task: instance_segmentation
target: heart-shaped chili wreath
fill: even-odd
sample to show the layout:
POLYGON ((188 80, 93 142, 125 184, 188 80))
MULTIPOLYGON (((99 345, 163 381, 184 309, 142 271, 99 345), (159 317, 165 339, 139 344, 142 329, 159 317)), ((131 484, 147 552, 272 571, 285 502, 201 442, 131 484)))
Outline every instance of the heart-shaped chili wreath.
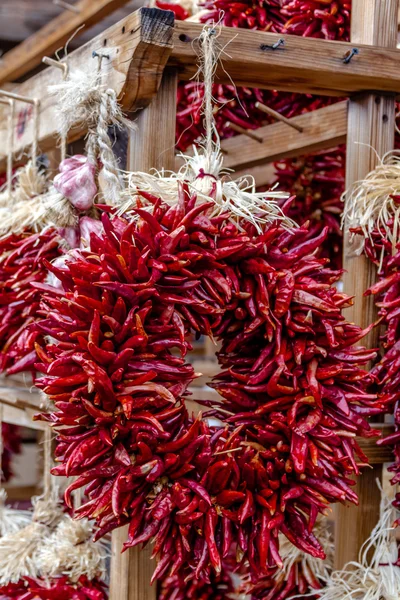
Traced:
POLYGON ((46 265, 63 286, 43 295, 41 306, 42 319, 36 326, 52 339, 40 351, 38 386, 51 398, 57 410, 42 417, 53 423, 57 433, 57 475, 78 477, 66 492, 66 502, 71 505, 71 491, 84 486, 88 500, 77 510, 78 516, 96 520, 97 538, 129 522, 127 548, 153 540, 158 563, 154 578, 189 567, 203 580, 220 571, 222 559, 233 552, 239 560, 247 560, 255 577, 280 564, 278 537, 280 532, 305 553, 324 558, 324 551, 312 532, 317 517, 332 502, 357 501, 351 477, 367 462, 354 437, 375 435, 365 418, 378 410, 375 396, 366 393, 367 376, 361 367, 375 354, 356 345, 366 332, 345 319, 340 310, 352 302, 334 286, 342 272, 331 270, 317 252, 327 232, 312 238, 306 225, 294 229, 283 216, 290 201, 280 211, 267 200, 258 221, 241 212, 229 193, 232 183, 200 170, 175 180, 174 193, 162 189, 162 181, 149 176, 137 182, 129 210, 117 217, 111 209, 103 209, 101 233, 91 233, 89 249, 70 252, 64 268, 46 265), (197 374, 185 360, 189 334, 206 335, 223 342, 217 359, 223 370, 211 383, 220 395, 220 402, 202 402, 211 409, 205 416, 190 417, 185 405, 188 387, 197 374), (210 425, 209 416, 219 419, 219 425, 210 425))

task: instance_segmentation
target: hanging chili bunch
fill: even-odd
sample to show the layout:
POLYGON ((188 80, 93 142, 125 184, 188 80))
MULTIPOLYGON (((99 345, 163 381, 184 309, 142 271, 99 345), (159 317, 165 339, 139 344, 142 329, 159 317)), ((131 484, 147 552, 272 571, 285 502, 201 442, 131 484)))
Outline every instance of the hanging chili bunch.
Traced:
MULTIPOLYGON (((353 188, 346 193, 344 219, 354 236, 352 241, 354 250, 358 255, 362 253, 377 266, 377 282, 364 292, 366 296, 372 295, 377 309, 382 333, 380 337, 381 347, 380 358, 369 372, 372 380, 371 391, 377 393, 384 412, 394 415, 395 432, 380 440, 377 444, 393 446, 395 462, 388 470, 394 473, 392 484, 397 485, 400 480, 400 419, 398 386, 400 379, 399 361, 400 341, 399 301, 400 285, 400 247, 398 235, 398 219, 400 203, 400 196, 392 192, 398 188, 400 179, 400 163, 397 150, 386 154, 375 169, 368 174, 364 180, 355 184, 353 188)), ((400 507, 400 498, 397 494, 394 506, 400 507)))
MULTIPOLYGON (((385 235, 383 231, 376 228, 369 239, 366 239, 364 249, 366 254, 377 266, 379 275, 377 283, 367 290, 366 295, 373 295, 381 323, 384 327, 384 332, 381 337, 383 354, 379 362, 374 365, 370 373, 374 383, 372 388, 380 395, 380 400, 384 405, 385 411, 394 415, 395 432, 378 441, 378 445, 388 445, 393 447, 395 462, 388 470, 394 474, 391 481, 392 485, 397 485, 400 480, 400 431, 399 389, 400 373, 399 369, 400 343, 399 297, 400 291, 400 275, 397 268, 400 263, 400 248, 398 244, 393 249, 393 243, 385 235)), ((394 505, 400 508, 400 497, 398 493, 394 505)), ((393 220, 388 227, 393 228, 393 220)))
POLYGON ((60 255, 59 243, 60 239, 54 230, 49 229, 42 233, 33 234, 29 232, 21 234, 11 234, 3 238, 0 242, 0 317, 1 321, 0 336, 0 371, 12 374, 23 371, 32 370, 36 358, 35 345, 38 333, 28 331, 39 305, 41 290, 31 284, 42 284, 46 279, 47 271, 40 259, 45 258, 51 261, 60 255))
POLYGON ((282 532, 302 550, 322 558, 325 554, 312 532, 317 515, 333 501, 357 501, 350 477, 366 460, 353 438, 374 435, 364 417, 377 411, 374 396, 366 393, 363 366, 375 353, 354 346, 366 333, 346 321, 340 312, 350 301, 333 286, 341 274, 326 268, 326 260, 314 257, 327 232, 308 240, 307 226, 289 232, 278 220, 259 235, 253 225, 232 223, 229 211, 212 217, 217 188, 213 184, 209 202, 199 203, 186 184, 180 184, 178 202, 170 207, 148 192, 140 193, 153 207, 135 209, 139 220, 131 222, 103 215, 103 235, 92 234, 90 250, 71 252, 62 270, 46 262, 46 266, 62 283, 63 288, 44 294, 37 329, 56 341, 40 349, 37 384, 53 400, 58 411, 44 417, 58 430, 55 474, 78 477, 65 494, 69 505, 71 491, 85 485, 88 500, 77 512, 98 522, 98 537, 125 523, 130 523, 127 547, 154 540, 154 554, 160 558, 154 577, 176 574, 187 565, 206 581, 221 570, 221 562, 234 546, 238 557, 247 557, 254 575, 280 564, 278 534, 282 532), (200 416, 194 421, 188 416, 184 402, 187 388, 195 374, 184 358, 189 346, 185 336, 189 331, 218 337, 224 342, 218 358, 225 370, 214 383, 222 401, 211 411, 227 424, 214 430, 200 416))

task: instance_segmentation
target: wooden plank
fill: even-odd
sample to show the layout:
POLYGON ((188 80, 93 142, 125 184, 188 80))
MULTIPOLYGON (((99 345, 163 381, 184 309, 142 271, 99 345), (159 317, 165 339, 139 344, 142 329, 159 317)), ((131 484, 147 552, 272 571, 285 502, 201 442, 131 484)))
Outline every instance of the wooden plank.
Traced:
POLYGON ((15 425, 22 426, 37 430, 43 431, 47 429, 49 425, 43 422, 37 421, 33 421, 33 412, 28 409, 22 409, 12 405, 6 404, 0 400, 3 407, 3 422, 15 425))
MULTIPOLYGON (((105 87, 113 88, 119 96, 123 110, 130 111, 145 107, 151 100, 158 88, 164 68, 172 49, 172 39, 174 16, 172 12, 156 9, 142 8, 106 31, 105 33, 71 54, 68 59, 70 70, 93 71, 97 64, 92 57, 92 52, 106 52, 109 58, 102 61, 102 81, 105 87)), ((39 137, 41 150, 45 151, 55 145, 58 133, 58 120, 54 98, 48 95, 48 85, 60 82, 62 75, 58 69, 49 67, 17 88, 19 94, 40 100, 40 116, 39 137)), ((20 154, 30 147, 32 135, 32 117, 26 106, 19 104, 16 113, 15 130, 15 154, 20 154)), ((0 111, 0 168, 2 167, 1 160, 4 156, 5 141, 7 134, 3 107, 0 111)), ((84 124, 79 124, 70 133, 70 141, 76 140, 85 134, 84 124)))
POLYGON ((80 0, 74 4, 77 12, 65 10, 35 33, 4 55, 0 63, 0 87, 4 82, 16 80, 40 64, 44 55, 51 56, 57 50, 63 47, 68 40, 76 31, 78 36, 80 27, 89 28, 128 2, 129 0, 90 0, 80 0))
POLYGON ((20 387, 9 382, 2 378, 0 381, 0 401, 4 401, 11 405, 24 409, 30 409, 37 412, 43 408, 43 399, 37 389, 35 388, 31 391, 27 388, 20 387))
POLYGON ((347 133, 347 102, 342 102, 302 115, 292 118, 293 122, 304 128, 301 134, 283 123, 276 123, 262 127, 257 130, 257 134, 264 139, 262 144, 240 135, 222 141, 222 148, 225 152, 224 159, 224 167, 241 170, 286 158, 294 157, 299 155, 333 147, 345 142, 347 133))
MULTIPOLYGON (((132 170, 148 171, 152 168, 159 168, 173 169, 175 161, 174 149, 175 145, 176 104, 177 82, 176 72, 171 72, 167 70, 164 74, 159 92, 147 109, 141 112, 137 120, 137 130, 132 133, 130 143, 127 169, 132 170)), ((110 600, 156 600, 157 594, 157 584, 150 585, 150 581, 154 568, 154 561, 150 561, 151 547, 131 549, 121 555, 122 544, 127 540, 127 526, 114 531, 112 537, 112 549, 110 591, 110 600)))
MULTIPOLYGON (((349 95, 363 91, 400 92, 400 72, 398 68, 400 52, 394 48, 386 48, 382 43, 373 47, 363 44, 359 40, 354 43, 332 41, 233 28, 222 27, 218 40, 220 47, 225 49, 222 59, 224 64, 217 69, 217 82, 225 83, 232 79, 236 85, 269 89, 331 95, 349 95), (343 57, 356 45, 359 52, 348 64, 344 64, 343 57), (272 45, 282 38, 285 43, 275 50, 261 48, 272 45)), ((197 69, 198 38, 204 25, 188 21, 176 21, 174 35, 174 48, 169 63, 179 67, 179 76, 186 81, 196 75, 197 69)), ((386 31, 387 23, 382 23, 382 31, 386 31)))
MULTIPOLYGON (((394 147, 395 100, 393 96, 381 96, 373 94, 364 94, 350 101, 348 116, 346 187, 350 188, 352 184, 366 176, 377 164, 378 158, 394 147)), ((360 499, 360 508, 350 507, 338 507, 335 543, 335 567, 340 568, 348 561, 356 560, 361 546, 369 536, 379 517, 380 493, 374 481, 382 476, 382 465, 377 465, 372 469, 366 470, 358 480, 356 490, 360 499)), ((397 19, 399 0, 353 0, 351 40, 357 47, 361 43, 374 44, 387 47, 389 52, 396 47, 397 37, 397 19)), ((348 241, 348 232, 345 231, 344 248, 344 291, 355 298, 353 307, 346 311, 347 318, 364 327, 374 321, 376 314, 372 297, 364 297, 363 292, 375 281, 375 269, 367 258, 351 256, 352 250, 348 241)), ((376 346, 378 331, 371 333, 365 343, 370 347, 376 346)))

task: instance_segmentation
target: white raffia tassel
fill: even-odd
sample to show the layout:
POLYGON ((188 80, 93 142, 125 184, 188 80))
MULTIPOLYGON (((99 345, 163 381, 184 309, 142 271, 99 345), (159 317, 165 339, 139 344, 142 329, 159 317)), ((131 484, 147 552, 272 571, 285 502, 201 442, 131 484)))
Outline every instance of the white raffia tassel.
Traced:
POLYGON ((91 538, 93 532, 91 524, 85 519, 77 521, 66 515, 43 546, 38 555, 38 563, 40 571, 45 577, 54 577, 67 575, 74 583, 84 574, 91 580, 96 577, 104 578, 106 574, 106 567, 105 562, 107 555, 105 544, 100 542, 94 543, 91 538))
POLYGON ((184 156, 185 162, 178 173, 156 172, 151 174, 139 172, 125 172, 126 186, 121 195, 122 203, 118 214, 130 214, 135 217, 134 209, 140 204, 149 207, 153 205, 140 194, 141 190, 161 198, 163 202, 170 206, 177 204, 179 200, 178 191, 180 184, 186 184, 192 194, 197 196, 199 202, 211 202, 215 205, 210 209, 209 216, 214 217, 226 212, 230 214, 228 220, 240 226, 240 221, 246 221, 253 224, 259 233, 267 225, 280 220, 286 228, 292 228, 296 226, 294 222, 284 215, 277 202, 286 200, 291 196, 285 192, 272 190, 260 193, 256 192, 255 180, 250 176, 246 176, 233 180, 224 175, 222 167, 222 154, 216 149, 210 156, 194 148, 194 156, 184 156))
POLYGON ((363 235, 353 239, 354 252, 359 255, 363 250, 365 237, 371 239, 371 234, 376 227, 386 239, 390 240, 394 249, 399 240, 400 229, 399 225, 400 207, 400 199, 396 202, 391 196, 400 195, 400 151, 391 151, 383 156, 377 167, 366 176, 364 180, 356 182, 352 188, 344 193, 341 199, 345 201, 342 223, 351 228, 361 228, 363 235))
POLYGON ((388 498, 382 493, 380 520, 363 546, 360 553, 359 562, 348 563, 342 570, 333 572, 325 588, 318 592, 319 600, 398 600, 400 596, 400 568, 395 564, 398 558, 398 547, 395 530, 392 525, 396 518, 396 512, 388 498), (368 561, 368 555, 373 551, 373 558, 368 561))
POLYGON ((63 516, 63 512, 58 497, 58 490, 53 490, 51 494, 48 498, 40 497, 33 499, 33 504, 34 508, 31 522, 27 526, 20 530, 9 534, 0 539, 0 585, 6 585, 9 583, 17 583, 22 577, 35 577, 39 574, 38 569, 37 553, 39 549, 44 543, 63 516))
POLYGON ((0 235, 5 235, 11 232, 18 234, 27 229, 36 229, 43 219, 44 214, 40 199, 47 189, 48 184, 45 175, 30 162, 17 172, 16 188, 12 191, 12 205, 9 198, 7 202, 2 203, 2 196, 0 199, 0 235))
POLYGON ((25 527, 31 522, 32 514, 30 511, 14 509, 6 505, 7 495, 4 489, 0 489, 0 537, 15 533, 25 527))

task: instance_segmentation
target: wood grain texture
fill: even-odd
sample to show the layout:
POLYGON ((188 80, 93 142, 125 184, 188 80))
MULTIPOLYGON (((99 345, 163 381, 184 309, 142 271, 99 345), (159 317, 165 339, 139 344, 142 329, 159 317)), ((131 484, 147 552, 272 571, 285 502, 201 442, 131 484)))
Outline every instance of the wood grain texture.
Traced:
MULTIPOLYGON (((371 465, 381 465, 388 462, 393 462, 393 452, 391 446, 378 446, 376 443, 376 438, 371 438, 367 439, 363 438, 357 438, 357 442, 362 450, 368 457, 371 465)), ((381 436, 384 437, 394 432, 394 426, 387 424, 377 424, 375 427, 380 430, 381 436)), ((361 505, 359 510, 363 510, 361 505)))
MULTIPOLYGON (((172 49, 172 36, 174 21, 173 12, 144 8, 134 13, 70 55, 67 61, 71 71, 78 69, 89 72, 96 68, 97 63, 92 57, 93 51, 106 52, 109 58, 102 61, 102 84, 115 90, 125 111, 132 111, 147 106, 158 89, 164 68, 172 49)), ((49 96, 48 89, 49 85, 61 81, 62 74, 59 69, 50 67, 17 87, 19 94, 40 100, 39 146, 43 152, 55 145, 58 134, 58 120, 54 97, 49 96)), ((32 138, 32 116, 25 106, 19 103, 16 111, 15 132, 15 154, 21 154, 29 148, 32 138)), ((7 132, 4 117, 4 109, 0 108, 0 170, 4 162, 4 151, 7 132)), ((85 135, 85 125, 80 123, 70 131, 69 141, 75 140, 85 135)))
MULTIPOLYGON (((348 117, 346 184, 347 190, 355 182, 366 176, 376 165, 379 157, 394 147, 394 127, 395 115, 394 96, 381 96, 374 94, 363 94, 350 100, 348 117)), ((357 559, 359 551, 363 543, 369 536, 379 517, 380 493, 374 481, 382 476, 382 465, 375 465, 373 469, 365 470, 358 480, 356 488, 360 501, 360 507, 338 507, 335 536, 335 566, 340 569, 346 562, 357 559)), ((398 0, 353 0, 352 9, 352 24, 351 39, 355 44, 364 43, 376 44, 390 48, 396 47, 398 0)), ((344 267, 346 271, 344 278, 344 291, 355 298, 353 306, 345 311, 347 318, 364 327, 372 322, 376 316, 372 297, 363 297, 364 292, 375 280, 375 268, 366 258, 352 256, 352 249, 347 231, 345 231, 344 248, 344 267)), ((378 331, 373 331, 363 343, 370 347, 376 347, 378 331)))
POLYGON ((334 147, 339 144, 345 142, 347 133, 347 102, 342 102, 290 119, 303 128, 303 133, 298 132, 282 122, 270 124, 257 129, 257 135, 264 139, 262 144, 240 135, 222 141, 222 148, 226 153, 224 157, 224 167, 238 170, 242 170, 284 158, 294 157, 306 153, 334 147))
MULTIPOLYGON (((128 170, 134 170, 149 171, 153 168, 160 169, 173 169, 175 161, 174 147, 175 143, 176 103, 177 81, 176 73, 166 70, 163 77, 159 91, 149 106, 140 113, 136 121, 137 129, 131 135, 128 154, 128 170)), ((155 561, 151 559, 151 547, 130 549, 121 555, 121 548, 127 537, 127 526, 112 533, 112 552, 111 567, 110 600, 156 600, 157 594, 157 586, 155 582, 151 587, 150 582, 155 566, 155 561)))
POLYGON ((21 77, 40 64, 44 55, 52 56, 55 51, 63 47, 68 40, 80 27, 89 28, 128 2, 128 0, 80 0, 74 4, 78 12, 66 10, 46 24, 39 30, 4 55, 0 64, 0 87, 3 82, 14 81, 21 77))
MULTIPOLYGON (((347 52, 354 47, 354 43, 339 42, 294 36, 223 27, 218 38, 220 46, 226 49, 222 58, 223 66, 217 69, 217 82, 228 83, 227 73, 237 86, 243 86, 341 96, 372 90, 387 92, 400 92, 399 51, 385 46, 383 42, 372 47, 356 41, 359 54, 353 58, 349 64, 344 64, 343 59, 347 52), (281 38, 286 42, 276 50, 262 50, 261 46, 270 46, 281 38)), ((204 25, 188 21, 177 21, 174 33, 174 47, 169 64, 178 65, 180 79, 191 79, 197 70, 198 38, 204 25)), ((374 37, 379 40, 379 30, 383 36, 389 28, 388 21, 380 20, 374 37)), ((385 8, 386 0, 379 0, 384 7, 388 19, 392 17, 392 11, 385 8)), ((370 0, 365 0, 364 4, 368 7, 370 0)))

